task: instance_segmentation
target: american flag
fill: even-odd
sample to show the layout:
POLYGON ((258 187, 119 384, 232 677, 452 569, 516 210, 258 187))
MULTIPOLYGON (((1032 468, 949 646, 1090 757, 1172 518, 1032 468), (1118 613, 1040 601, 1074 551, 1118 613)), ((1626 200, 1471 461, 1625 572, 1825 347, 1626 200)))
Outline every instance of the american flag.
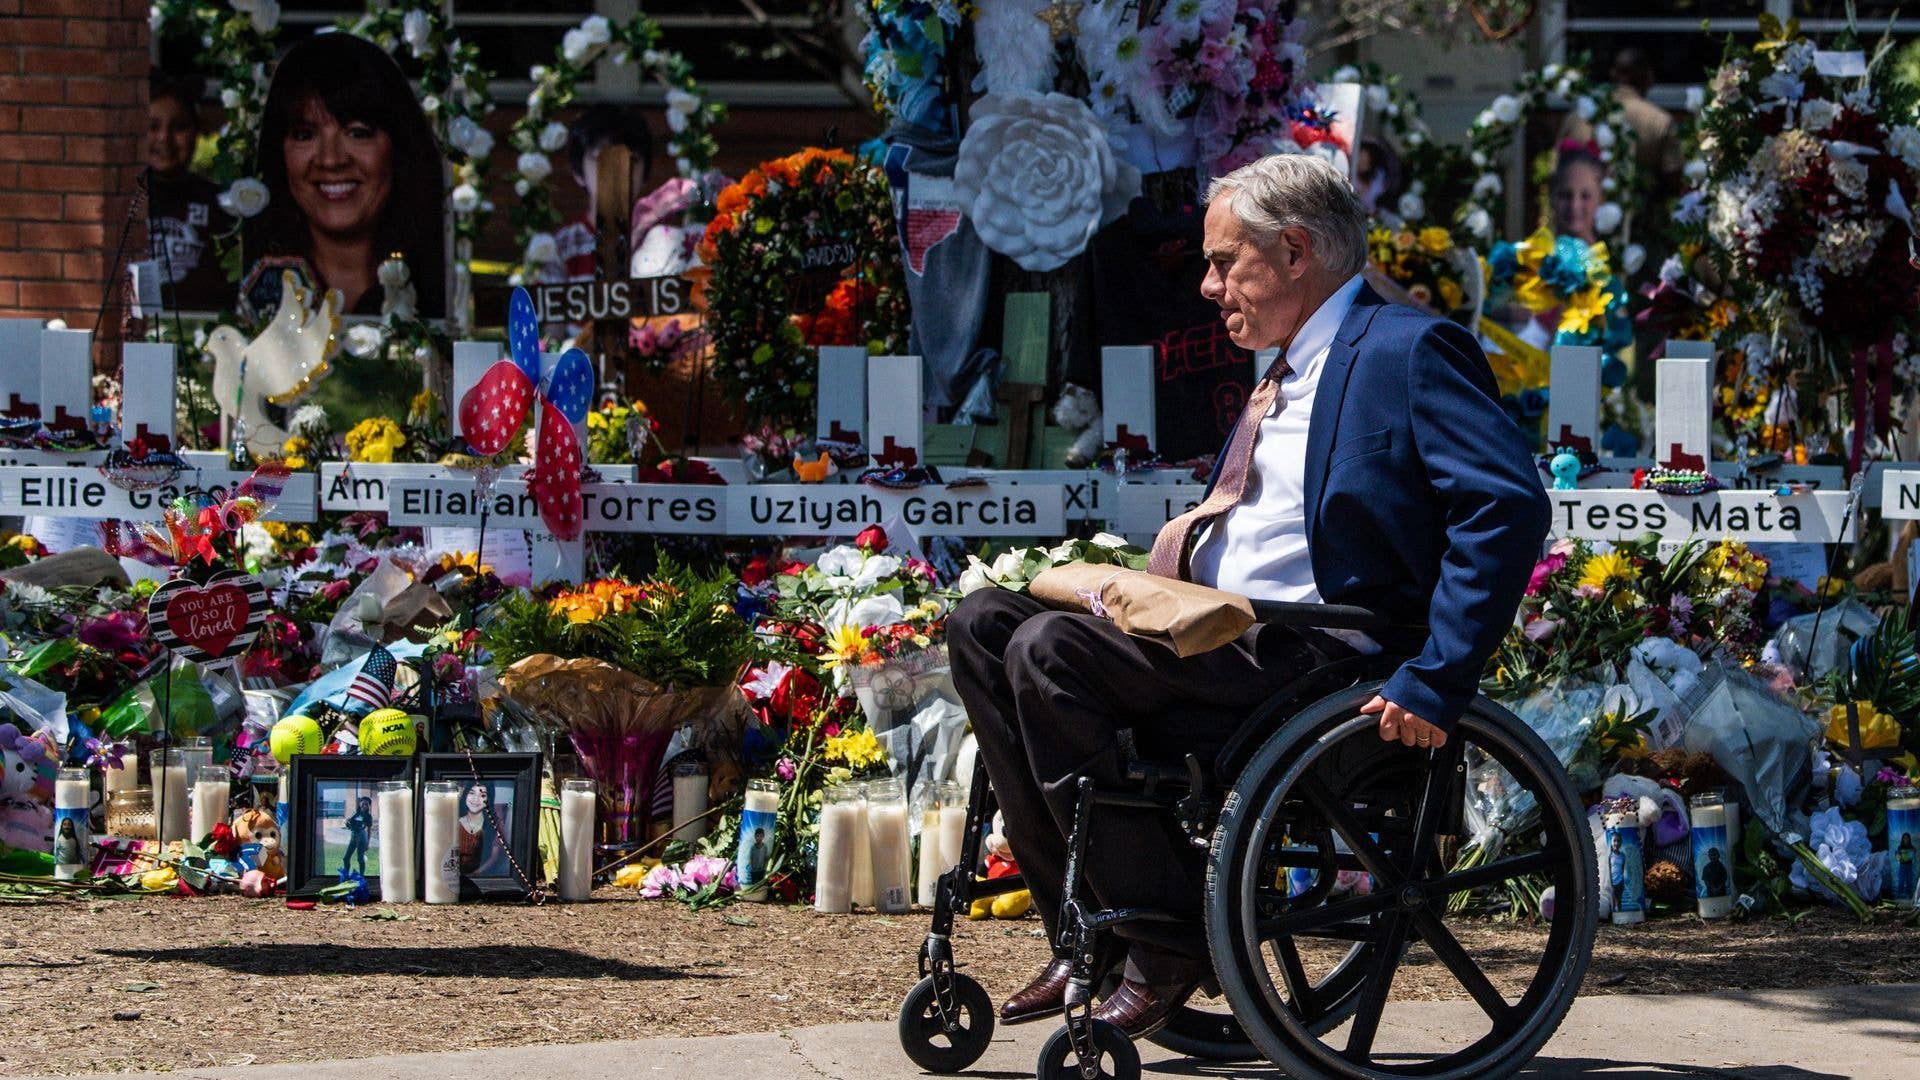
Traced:
POLYGON ((497 361, 462 396, 458 406, 462 431, 472 451, 489 457, 504 450, 525 418, 539 382, 541 358, 538 325, 532 302, 525 290, 517 287, 510 298, 508 326, 510 358, 497 361))
POLYGON ((376 646, 368 655, 346 692, 345 710, 350 716, 361 717, 377 709, 384 708, 390 703, 398 668, 393 655, 383 647, 376 646))
POLYGON ((546 528, 560 540, 578 539, 583 527, 583 506, 580 483, 582 461, 580 438, 593 385, 593 371, 590 359, 580 349, 568 349, 556 364, 543 391, 534 465, 527 477, 528 491, 533 495, 546 528))

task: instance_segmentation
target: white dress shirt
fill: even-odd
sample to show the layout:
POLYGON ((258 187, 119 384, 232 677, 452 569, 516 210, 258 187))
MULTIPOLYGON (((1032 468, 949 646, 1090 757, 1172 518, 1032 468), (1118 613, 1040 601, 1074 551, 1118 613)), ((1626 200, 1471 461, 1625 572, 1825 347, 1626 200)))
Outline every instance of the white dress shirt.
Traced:
MULTIPOLYGON (((1285 357, 1292 372, 1281 381, 1274 409, 1262 420, 1242 501, 1209 524, 1198 539, 1190 563, 1191 580, 1254 599, 1307 603, 1323 602, 1314 580, 1307 545, 1304 483, 1306 447, 1316 388, 1334 339, 1363 283, 1357 273, 1313 312, 1290 343, 1285 357)), ((1362 633, 1329 631, 1366 652, 1378 647, 1362 633)))

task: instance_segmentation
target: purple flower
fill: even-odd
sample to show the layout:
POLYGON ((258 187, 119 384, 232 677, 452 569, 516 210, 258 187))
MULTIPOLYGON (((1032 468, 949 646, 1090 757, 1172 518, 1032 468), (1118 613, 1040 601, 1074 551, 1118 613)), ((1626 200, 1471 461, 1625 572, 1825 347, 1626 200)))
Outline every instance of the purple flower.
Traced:
POLYGON ((791 782, 795 777, 797 770, 794 762, 789 758, 783 757, 776 763, 776 775, 783 781, 791 782))

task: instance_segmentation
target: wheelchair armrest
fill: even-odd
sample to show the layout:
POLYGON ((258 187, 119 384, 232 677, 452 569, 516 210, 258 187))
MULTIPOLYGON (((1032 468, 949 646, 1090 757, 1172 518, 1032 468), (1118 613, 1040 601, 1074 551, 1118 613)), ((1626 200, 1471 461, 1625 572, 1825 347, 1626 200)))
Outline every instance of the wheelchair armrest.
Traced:
POLYGON ((1294 626, 1365 631, 1377 631, 1387 629, 1392 624, 1386 615, 1366 608, 1347 605, 1251 600, 1255 618, 1260 622, 1294 626))

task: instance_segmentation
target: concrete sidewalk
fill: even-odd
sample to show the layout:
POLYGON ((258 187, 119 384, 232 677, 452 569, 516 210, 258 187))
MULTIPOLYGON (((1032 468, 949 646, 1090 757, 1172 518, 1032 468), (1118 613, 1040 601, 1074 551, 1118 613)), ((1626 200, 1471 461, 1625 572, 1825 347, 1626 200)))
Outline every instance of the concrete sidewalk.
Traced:
MULTIPOLYGON (((1812 1080, 1841 1077, 1865 1080, 1909 1080, 1920 1075, 1920 983, 1812 990, 1661 996, 1602 996, 1579 999, 1553 1041, 1523 1075, 1531 1077, 1603 1077, 1609 1080, 1673 1077, 1729 1077, 1812 1080)), ((578 1080, 619 1077, 781 1080, 856 1080, 921 1077, 900 1051, 891 1022, 808 1028, 774 1034, 627 1041, 430 1054, 282 1065, 203 1069, 139 1075, 172 1080, 482 1080, 578 1080)), ((997 1031, 991 1049, 966 1076, 1004 1080, 1033 1076, 1035 1059, 1052 1026, 1026 1025, 997 1031)), ((1141 1045, 1148 1075, 1281 1078, 1270 1065, 1207 1065, 1174 1057, 1156 1046, 1141 1045)), ((1391 1006, 1388 1016, 1438 1034, 1482 1018, 1470 1001, 1391 1006)))

